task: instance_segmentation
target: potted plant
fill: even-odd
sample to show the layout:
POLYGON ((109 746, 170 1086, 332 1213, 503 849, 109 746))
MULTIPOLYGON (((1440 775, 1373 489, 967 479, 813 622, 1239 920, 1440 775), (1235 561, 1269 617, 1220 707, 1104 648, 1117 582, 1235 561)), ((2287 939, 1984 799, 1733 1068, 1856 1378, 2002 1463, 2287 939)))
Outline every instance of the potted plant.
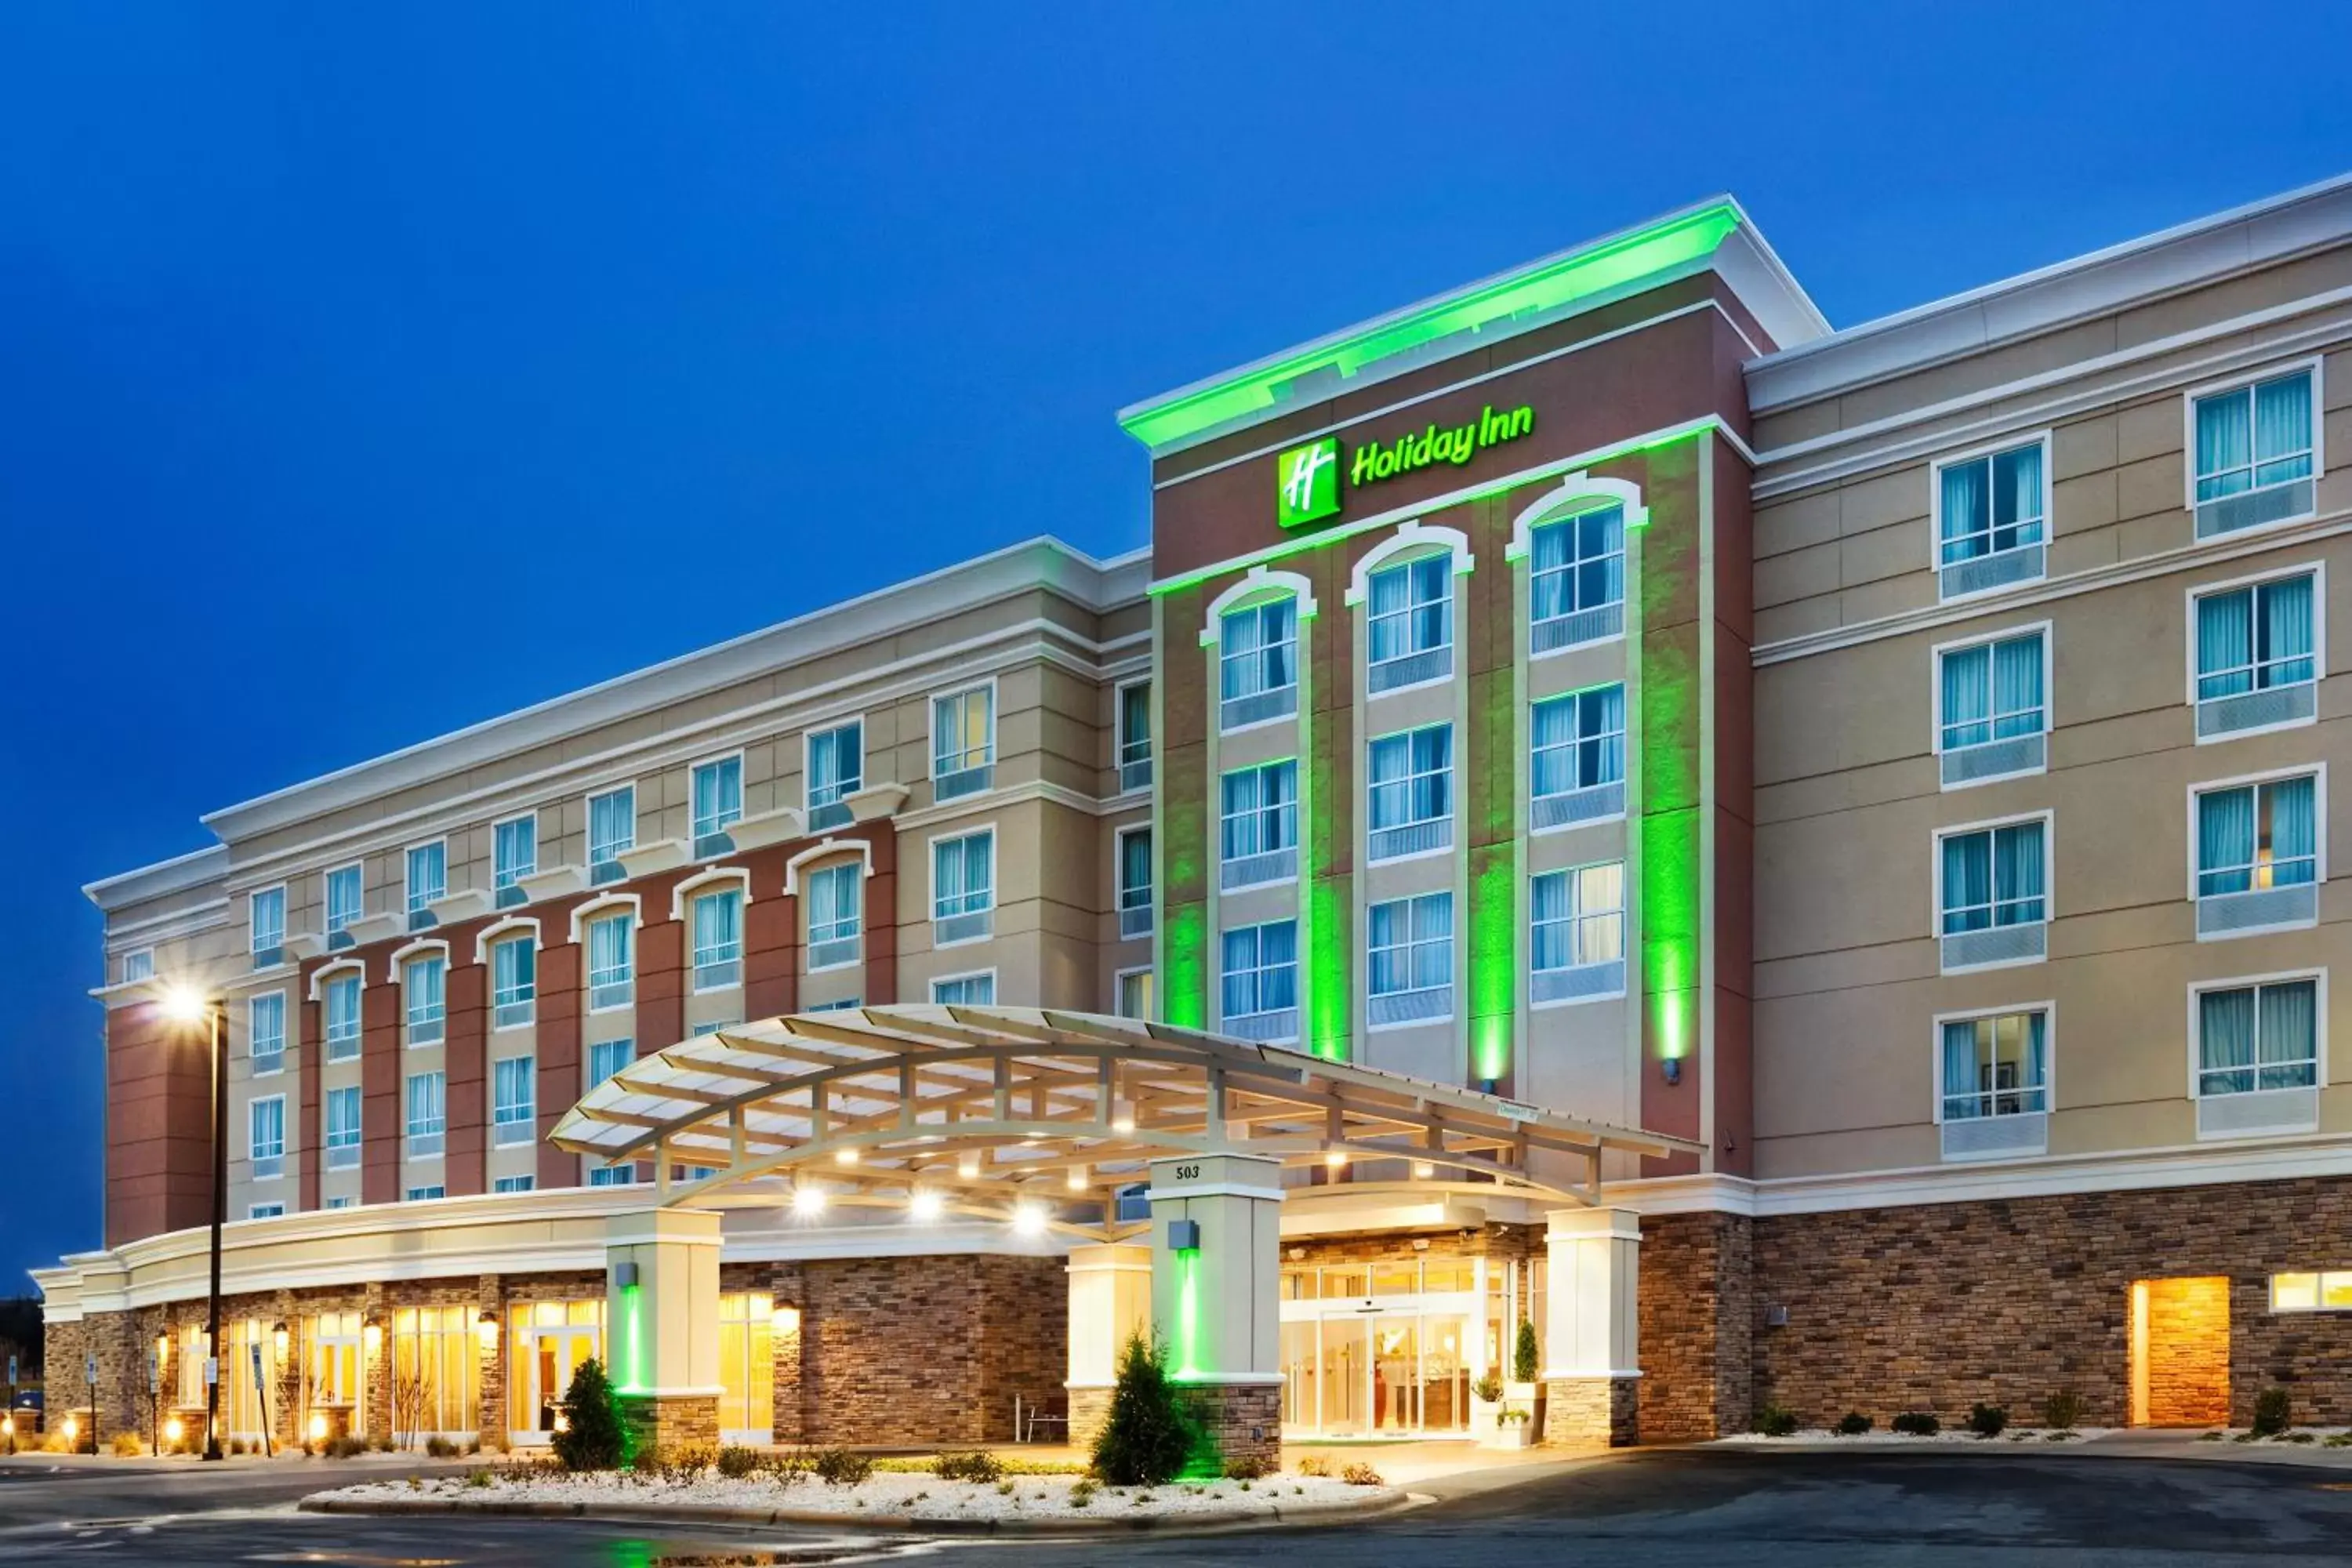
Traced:
POLYGON ((1511 1376, 1503 1388, 1506 1401, 1530 1413, 1535 1427, 1540 1429, 1545 1388, 1539 1380, 1540 1365, 1538 1342, 1536 1329, 1530 1321, 1523 1318, 1518 1323, 1511 1360, 1511 1376))
POLYGON ((1533 1445, 1535 1427, 1532 1410, 1518 1405, 1506 1405, 1496 1414, 1493 1435, 1486 1440, 1486 1446, 1504 1449, 1528 1447, 1533 1445))
POLYGON ((1504 1396, 1504 1384, 1498 1373, 1490 1370, 1471 1384, 1471 1428, 1473 1436, 1484 1439, 1492 1436, 1504 1396))

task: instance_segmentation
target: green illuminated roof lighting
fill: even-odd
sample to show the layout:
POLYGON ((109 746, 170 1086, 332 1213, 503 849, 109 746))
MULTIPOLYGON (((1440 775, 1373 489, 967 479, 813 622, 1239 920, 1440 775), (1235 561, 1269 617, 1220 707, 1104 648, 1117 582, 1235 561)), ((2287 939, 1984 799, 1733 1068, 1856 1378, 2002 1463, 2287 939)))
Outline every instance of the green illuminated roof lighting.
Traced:
POLYGON ((1396 358, 1432 342, 1515 318, 1544 316, 1563 307, 1706 259, 1747 219, 1738 205, 1727 198, 1719 198, 1486 279, 1121 411, 1120 423, 1129 433, 1156 450, 1290 401, 1297 383, 1319 373, 1335 380, 1353 379, 1379 362, 1396 358))

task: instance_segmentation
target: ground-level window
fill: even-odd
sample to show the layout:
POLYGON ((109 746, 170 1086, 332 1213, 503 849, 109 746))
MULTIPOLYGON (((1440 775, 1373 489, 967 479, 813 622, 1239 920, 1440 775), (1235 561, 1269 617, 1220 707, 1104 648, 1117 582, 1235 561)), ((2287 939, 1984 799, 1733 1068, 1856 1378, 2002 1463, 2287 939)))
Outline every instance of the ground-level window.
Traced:
POLYGON ((320 1410, 342 1410, 350 1412, 350 1430, 360 1431, 363 1415, 360 1405, 362 1328, 362 1313, 353 1310, 319 1313, 307 1320, 303 1339, 306 1354, 305 1379, 301 1405, 304 1414, 320 1410))
POLYGON ((1117 976, 1116 1011, 1118 1016, 1147 1021, 1152 1016, 1153 994, 1153 971, 1147 969, 1120 972, 1117 976))
POLYGON ((2313 1272, 2293 1272, 2274 1274, 2270 1279, 2271 1310, 2277 1312, 2352 1310, 2352 1268, 2313 1272))
POLYGON ((768 1441, 772 1426, 773 1395, 773 1300, 768 1292, 723 1292, 719 1298, 719 1324, 721 1384, 719 1421, 722 1442, 768 1441))
POLYGON ((508 1342, 511 1350, 507 1389, 509 1429, 520 1434, 552 1434, 560 1404, 580 1363, 603 1357, 604 1302, 599 1300, 513 1304, 510 1308, 508 1342))
POLYGON ((394 1312, 391 1407, 395 1439, 438 1433, 474 1432, 479 1428, 477 1332, 474 1310, 461 1306, 398 1309, 394 1312))

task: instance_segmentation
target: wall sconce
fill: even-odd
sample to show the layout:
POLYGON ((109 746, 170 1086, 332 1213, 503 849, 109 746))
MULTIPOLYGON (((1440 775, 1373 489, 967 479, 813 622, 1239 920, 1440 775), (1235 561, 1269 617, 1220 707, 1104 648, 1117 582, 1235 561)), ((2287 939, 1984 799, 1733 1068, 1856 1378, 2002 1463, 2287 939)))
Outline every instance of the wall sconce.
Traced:
POLYGON ((364 1322, 362 1330, 362 1342, 365 1352, 371 1355, 376 1354, 381 1349, 383 1329, 383 1324, 378 1321, 371 1319, 364 1322))
POLYGON ((289 1325, 285 1321, 278 1321, 274 1325, 272 1331, 273 1346, 276 1358, 282 1363, 288 1355, 290 1340, 289 1325))
POLYGON ((776 1337, 794 1336, 800 1333, 802 1325, 802 1313, 797 1305, 780 1303, 773 1308, 772 1322, 772 1331, 776 1337))
POLYGON ((322 1413, 313 1413, 310 1416, 305 1428, 308 1438, 310 1442, 319 1443, 325 1441, 330 1430, 330 1424, 327 1416, 322 1413))
POLYGON ((494 1354, 498 1349, 499 1327, 496 1312, 485 1308, 478 1316, 477 1326, 478 1342, 484 1355, 494 1354))
POLYGON ((155 1352, 159 1366, 169 1361, 170 1339, 168 1333, 158 1333, 155 1343, 155 1352))
POLYGON ((175 1446, 181 1442, 184 1435, 184 1425, 179 1416, 175 1415, 167 1419, 163 1426, 163 1436, 165 1441, 175 1446))
POLYGON ((69 1444, 77 1440, 79 1429, 79 1418, 72 1415, 67 1415, 63 1426, 63 1434, 69 1444))
POLYGON ((1668 1057, 1662 1060, 1662 1072, 1664 1082, 1669 1086, 1675 1086, 1679 1084, 1681 1077, 1680 1058, 1676 1057, 1668 1057))

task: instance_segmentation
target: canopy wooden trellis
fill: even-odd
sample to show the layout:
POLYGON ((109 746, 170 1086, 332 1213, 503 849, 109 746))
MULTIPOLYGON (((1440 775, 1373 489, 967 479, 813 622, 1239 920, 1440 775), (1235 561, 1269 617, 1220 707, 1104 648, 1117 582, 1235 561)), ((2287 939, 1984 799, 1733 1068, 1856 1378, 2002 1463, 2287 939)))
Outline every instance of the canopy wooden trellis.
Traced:
POLYGON ((1147 1160, 1177 1152, 1244 1152, 1298 1165, 1337 1160, 1402 1160, 1520 1193, 1591 1201, 1604 1149, 1654 1156, 1697 1148, 1682 1140, 1581 1121, 1488 1094, 1157 1023, 1034 1008, 903 1005, 774 1017, 696 1037, 632 1063, 585 1094, 550 1134, 557 1147, 610 1163, 653 1159, 666 1205, 688 1204, 765 1177, 819 1183, 833 1194, 903 1199, 928 1189, 963 1213, 1010 1213, 1019 1204, 1045 1206, 1057 1227, 1117 1232, 1116 1190, 1145 1179, 1147 1160), (1580 1157, 1587 1178, 1579 1190, 1549 1184, 1530 1173, 1530 1156, 1544 1152, 1580 1157), (710 1173, 673 1183, 674 1166, 710 1173))

